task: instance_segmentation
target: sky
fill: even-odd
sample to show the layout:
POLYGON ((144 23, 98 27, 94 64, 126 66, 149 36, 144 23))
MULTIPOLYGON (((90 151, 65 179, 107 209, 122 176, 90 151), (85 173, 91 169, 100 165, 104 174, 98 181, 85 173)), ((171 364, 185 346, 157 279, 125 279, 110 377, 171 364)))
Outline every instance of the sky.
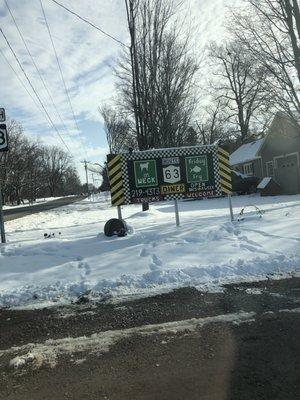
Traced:
MULTIPOLYGON (((0 107, 5 107, 7 116, 20 121, 27 136, 38 138, 45 144, 58 145, 65 148, 64 141, 72 155, 81 178, 84 182, 84 169, 80 161, 86 159, 93 163, 104 163, 108 149, 102 120, 98 110, 99 106, 112 101, 116 97, 115 80, 113 70, 122 46, 100 32, 81 21, 57 5, 51 0, 41 0, 51 32, 71 102, 70 106, 64 87, 43 15, 40 0, 6 0, 29 49, 48 90, 47 92, 29 56, 5 4, 5 0, 0 0, 0 26, 48 112, 49 116, 56 126, 63 141, 49 123, 37 100, 33 101, 27 91, 34 97, 32 90, 2 35, 0 35, 0 107), (50 101, 49 91, 55 105, 50 101), (71 105, 74 111, 76 124, 74 120, 71 105), (17 77, 12 68, 17 72, 17 77)), ((223 25, 226 18, 226 6, 238 5, 241 0, 186 0, 186 5, 181 16, 189 19, 195 35, 194 40, 195 51, 201 53, 206 45, 211 41, 223 41, 225 33, 223 25)), ((125 4, 124 0, 60 0, 58 1, 90 21, 123 43, 130 43, 127 29, 125 4)), ((205 75, 205 69, 200 70, 200 74, 205 75)))

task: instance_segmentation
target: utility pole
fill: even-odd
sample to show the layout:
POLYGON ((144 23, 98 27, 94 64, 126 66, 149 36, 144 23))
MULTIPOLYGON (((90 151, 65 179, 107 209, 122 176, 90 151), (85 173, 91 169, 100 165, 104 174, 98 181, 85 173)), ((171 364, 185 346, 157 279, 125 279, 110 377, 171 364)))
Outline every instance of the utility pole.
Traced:
POLYGON ((94 193, 95 189, 95 186, 94 173, 91 174, 93 184, 92 197, 93 201, 95 201, 95 191, 94 193))
MULTIPOLYGON (((125 0, 126 9, 128 26, 130 37, 130 56, 132 79, 132 83, 133 101, 135 121, 136 125, 137 141, 139 150, 145 150, 148 146, 144 123, 141 114, 142 110, 141 103, 141 91, 138 58, 136 43, 136 15, 138 11, 139 4, 139 0, 125 0)), ((143 201, 142 206, 142 210, 146 212, 149 208, 149 203, 143 201)))
POLYGON ((137 140, 140 148, 141 135, 140 130, 141 130, 139 114, 140 112, 138 90, 138 79, 139 75, 138 75, 136 58, 135 33, 135 11, 134 13, 135 0, 125 0, 126 9, 128 26, 130 37, 131 42, 130 47, 130 58, 132 78, 133 103, 136 128, 137 140))
POLYGON ((87 165, 89 162, 85 160, 80 162, 84 164, 84 165, 86 176, 86 184, 88 199, 90 196, 89 189, 88 174, 88 170, 87 165))

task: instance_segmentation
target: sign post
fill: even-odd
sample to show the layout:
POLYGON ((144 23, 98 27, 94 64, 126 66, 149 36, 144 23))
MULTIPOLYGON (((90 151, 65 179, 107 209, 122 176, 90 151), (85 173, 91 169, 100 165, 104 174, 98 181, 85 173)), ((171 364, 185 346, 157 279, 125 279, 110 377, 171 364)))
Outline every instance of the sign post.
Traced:
MULTIPOLYGON (((6 125, 4 124, 0 124, 0 152, 7 151, 8 149, 8 138, 7 134, 6 125)), ((2 243, 6 243, 6 239, 4 222, 3 209, 2 193, 1 186, 1 181, 0 184, 0 221, 1 241, 2 243)), ((5 122, 6 117, 5 116, 5 110, 4 108, 0 108, 0 122, 5 122)))
POLYGON ((122 220, 122 213, 121 206, 117 206, 118 218, 120 220, 122 220))
POLYGON ((4 223, 3 208, 2 196, 1 183, 0 184, 0 225, 1 237, 1 241, 2 243, 6 243, 6 239, 4 223))
POLYGON ((229 202, 230 214, 231 220, 233 223, 234 219, 234 215, 233 213, 232 202, 231 195, 229 194, 228 193, 228 198, 229 202))
POLYGON ((180 225, 179 213, 178 204, 178 200, 176 199, 174 200, 175 214, 176 226, 179 227, 180 225))

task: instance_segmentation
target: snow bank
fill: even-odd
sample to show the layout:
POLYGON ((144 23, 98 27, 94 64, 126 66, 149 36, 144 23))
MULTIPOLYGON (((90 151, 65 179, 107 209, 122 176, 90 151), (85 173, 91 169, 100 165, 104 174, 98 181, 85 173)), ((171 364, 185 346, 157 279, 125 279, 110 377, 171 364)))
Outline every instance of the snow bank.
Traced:
POLYGON ((101 299, 147 295, 187 285, 196 285, 208 290, 215 288, 216 284, 239 280, 253 280, 271 274, 290 274, 300 267, 300 195, 267 198, 256 196, 242 196, 232 198, 236 216, 245 205, 254 204, 265 212, 261 219, 254 212, 245 213, 244 221, 230 223, 227 199, 216 199, 197 201, 184 201, 179 203, 181 226, 176 229, 172 202, 151 205, 149 212, 140 212, 140 206, 127 206, 123 208, 123 216, 131 227, 131 233, 123 238, 107 238, 102 233, 105 222, 116 215, 116 210, 109 207, 108 198, 103 195, 95 202, 82 201, 68 206, 13 221, 7 222, 8 244, 0 246, 0 303, 1 307, 44 305, 69 302, 84 294, 101 299), (44 239, 44 233, 56 233, 55 239, 44 239))

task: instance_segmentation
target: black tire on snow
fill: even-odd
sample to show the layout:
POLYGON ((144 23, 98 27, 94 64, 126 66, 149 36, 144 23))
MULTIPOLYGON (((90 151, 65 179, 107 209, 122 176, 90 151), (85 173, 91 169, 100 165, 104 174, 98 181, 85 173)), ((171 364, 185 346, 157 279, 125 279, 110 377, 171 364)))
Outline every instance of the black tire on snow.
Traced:
POLYGON ((110 237, 119 233, 120 232, 126 232, 127 230, 126 225, 124 222, 124 221, 114 218, 107 221, 104 227, 104 234, 109 237, 110 237))

